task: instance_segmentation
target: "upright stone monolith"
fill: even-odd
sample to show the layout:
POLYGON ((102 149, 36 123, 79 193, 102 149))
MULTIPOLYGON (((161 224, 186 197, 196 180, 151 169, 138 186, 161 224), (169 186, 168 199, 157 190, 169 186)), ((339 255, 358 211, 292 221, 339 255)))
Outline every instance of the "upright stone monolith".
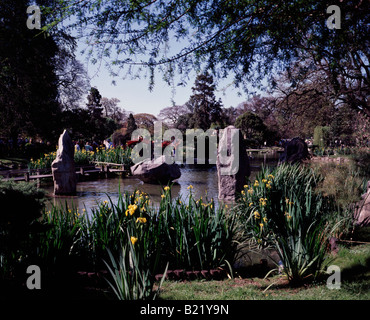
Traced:
POLYGON ((229 126, 223 130, 220 137, 217 155, 218 188, 219 190, 219 199, 226 201, 234 201, 237 195, 241 193, 246 183, 246 180, 250 173, 249 158, 247 154, 246 147, 240 130, 233 126, 229 126))
POLYGON ((52 163, 52 171, 54 183, 54 195, 76 195, 76 186, 77 182, 75 169, 74 156, 74 147, 71 139, 67 131, 65 129, 59 139, 58 144, 58 148, 56 158, 52 163))

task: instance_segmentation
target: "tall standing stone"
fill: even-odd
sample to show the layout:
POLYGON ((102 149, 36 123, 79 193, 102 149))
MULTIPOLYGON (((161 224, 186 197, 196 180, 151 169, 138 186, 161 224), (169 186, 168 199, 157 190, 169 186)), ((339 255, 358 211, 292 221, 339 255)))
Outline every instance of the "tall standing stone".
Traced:
POLYGON ((370 181, 368 181, 367 186, 367 191, 366 193, 362 195, 362 200, 357 203, 357 207, 355 210, 355 221, 357 225, 362 226, 369 226, 370 224, 370 181))
POLYGON ((220 137, 217 155, 217 163, 219 198, 220 200, 229 201, 234 201, 236 196, 243 190, 246 180, 250 173, 249 157, 248 157, 241 131, 233 126, 229 126, 221 131, 221 137, 220 137))
POLYGON ((59 139, 58 144, 58 148, 56 158, 52 163, 52 172, 54 183, 54 195, 76 195, 76 187, 77 181, 75 169, 74 156, 74 147, 71 139, 67 131, 65 129, 59 139))

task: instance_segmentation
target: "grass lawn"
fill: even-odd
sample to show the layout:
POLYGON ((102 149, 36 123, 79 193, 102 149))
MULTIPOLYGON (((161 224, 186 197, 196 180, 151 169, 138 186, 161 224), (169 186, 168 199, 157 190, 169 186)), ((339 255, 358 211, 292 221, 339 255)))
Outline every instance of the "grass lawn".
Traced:
POLYGON ((181 282, 165 281, 161 290, 160 299, 167 300, 370 300, 370 244, 366 244, 347 247, 341 246, 339 252, 331 263, 340 267, 341 273, 341 285, 340 289, 328 289, 326 285, 327 276, 321 280, 299 288, 293 288, 289 287, 286 279, 280 275, 273 276, 266 279, 256 278, 249 278, 243 279, 239 278, 229 279, 222 281, 187 281, 181 282))

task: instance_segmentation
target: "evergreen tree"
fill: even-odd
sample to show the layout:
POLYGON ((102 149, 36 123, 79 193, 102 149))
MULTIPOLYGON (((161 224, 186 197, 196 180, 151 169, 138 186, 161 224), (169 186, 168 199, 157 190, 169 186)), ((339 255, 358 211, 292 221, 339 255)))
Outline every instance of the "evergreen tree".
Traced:
POLYGON ((101 101, 102 97, 98 89, 94 87, 92 87, 87 98, 87 111, 90 118, 85 125, 85 138, 97 142, 101 142, 106 139, 117 129, 117 125, 113 119, 103 117, 103 107, 101 101))
POLYGON ((126 135, 127 137, 131 137, 132 132, 137 129, 137 125, 135 119, 132 114, 133 113, 130 113, 127 122, 127 128, 126 135))
POLYGON ((195 85, 192 89, 193 93, 186 105, 192 115, 189 121, 189 125, 193 128, 199 128, 205 130, 209 129, 212 123, 222 123, 222 105, 221 100, 217 101, 214 93, 215 89, 215 86, 213 82, 213 77, 207 73, 198 75, 195 81, 195 85))
POLYGON ((60 107, 58 101, 58 78, 56 74, 55 57, 58 51, 58 46, 54 38, 48 35, 39 35, 39 30, 27 28, 26 22, 28 17, 26 11, 30 1, 23 0, 18 1, 0 1, 0 89, 0 136, 7 138, 11 138, 15 144, 19 135, 37 136, 47 140, 54 140, 59 136, 61 129, 59 125, 60 107))
POLYGON ((87 97, 88 102, 86 104, 89 111, 91 115, 94 120, 99 120, 102 118, 103 112, 103 108, 101 102, 102 97, 98 89, 94 87, 92 87, 88 96, 87 97))

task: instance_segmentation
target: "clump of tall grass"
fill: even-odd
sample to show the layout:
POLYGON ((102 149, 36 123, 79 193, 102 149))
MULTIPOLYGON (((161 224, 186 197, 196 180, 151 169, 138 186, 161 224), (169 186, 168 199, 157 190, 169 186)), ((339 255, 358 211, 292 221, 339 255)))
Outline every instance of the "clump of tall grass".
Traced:
POLYGON ((355 165, 351 161, 339 164, 331 163, 317 163, 311 165, 314 171, 322 177, 317 186, 316 191, 321 192, 323 195, 333 197, 338 205, 344 208, 359 201, 360 197, 364 190, 363 186, 369 177, 363 176, 355 165))
POLYGON ((152 205, 148 195, 138 190, 132 193, 126 192, 120 194, 118 201, 114 203, 111 199, 98 203, 89 215, 74 208, 56 207, 44 212, 43 221, 51 227, 42 238, 40 246, 40 255, 49 266, 57 268, 60 263, 67 261, 79 262, 76 266, 100 270, 108 265, 111 275, 110 284, 119 299, 147 299, 153 297, 152 290, 156 274, 162 274, 165 268, 191 270, 211 269, 232 264, 236 248, 235 236, 236 232, 235 216, 227 215, 225 208, 220 205, 217 209, 213 200, 194 199, 192 194, 186 199, 172 198, 170 186, 164 186, 161 201, 157 206, 152 205))
POLYGON ((200 198, 196 200, 191 192, 192 186, 189 186, 190 192, 188 199, 177 198, 172 200, 169 186, 165 187, 162 196, 162 200, 159 206, 158 214, 165 228, 162 228, 162 239, 166 255, 169 259, 170 267, 183 268, 189 270, 198 270, 215 268, 232 263, 236 249, 236 244, 235 240, 236 232, 236 221, 234 215, 228 215, 224 206, 220 206, 216 208, 214 201, 200 198))
POLYGON ((245 225, 245 231, 261 245, 266 246, 270 245, 275 248, 284 266, 284 272, 291 284, 299 284, 309 279, 314 279, 323 271, 327 255, 327 240, 341 223, 340 217, 346 216, 331 198, 326 197, 314 190, 322 178, 310 168, 297 165, 282 165, 274 169, 264 168, 257 176, 254 182, 250 182, 242 192, 238 212, 245 225))

